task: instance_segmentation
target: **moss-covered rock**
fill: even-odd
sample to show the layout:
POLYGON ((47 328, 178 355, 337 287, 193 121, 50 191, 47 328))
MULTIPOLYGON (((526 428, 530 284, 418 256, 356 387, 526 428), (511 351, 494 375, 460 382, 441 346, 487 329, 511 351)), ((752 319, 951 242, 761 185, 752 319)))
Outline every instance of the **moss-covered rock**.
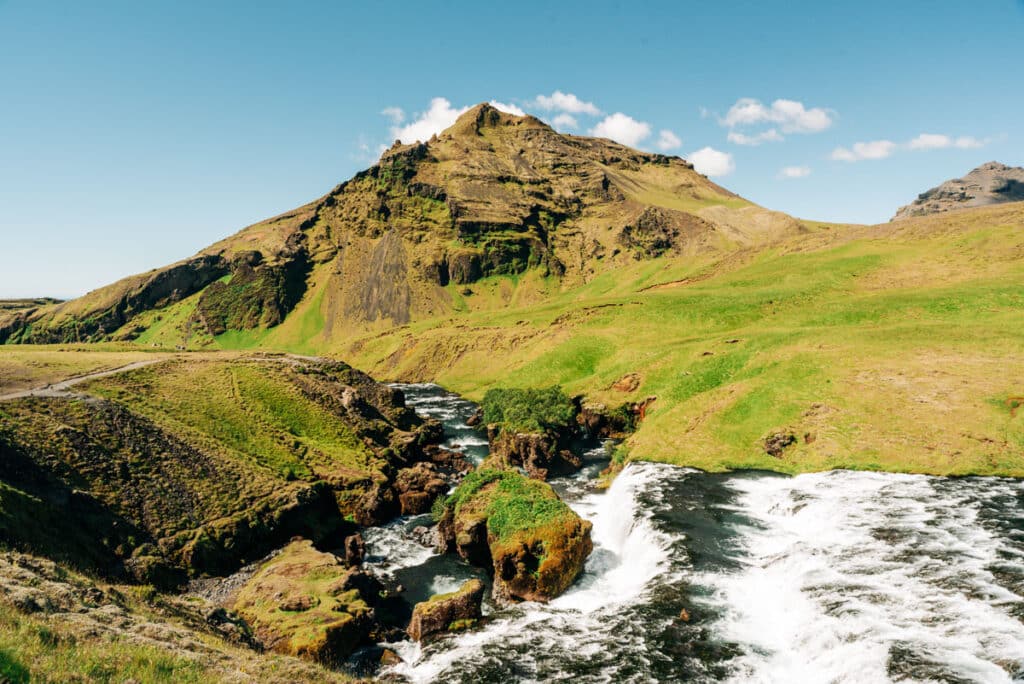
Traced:
POLYGON ((232 607, 248 621, 263 644, 276 652, 303 657, 323 664, 332 665, 340 663, 368 638, 373 624, 373 607, 382 588, 368 575, 357 569, 345 567, 335 556, 316 550, 310 541, 294 541, 259 569, 238 591, 232 607))
POLYGON ((482 616, 481 607, 485 584, 476 578, 466 581, 458 591, 433 596, 427 601, 416 604, 408 630, 410 638, 419 641, 433 635, 469 629, 476 624, 482 616))
POLYGON ((580 574, 593 547, 590 535, 592 525, 570 509, 546 483, 528 478, 511 469, 484 468, 468 475, 456 491, 435 507, 442 550, 455 552, 471 563, 486 568, 494 573, 494 596, 502 600, 546 601, 564 592, 580 574))

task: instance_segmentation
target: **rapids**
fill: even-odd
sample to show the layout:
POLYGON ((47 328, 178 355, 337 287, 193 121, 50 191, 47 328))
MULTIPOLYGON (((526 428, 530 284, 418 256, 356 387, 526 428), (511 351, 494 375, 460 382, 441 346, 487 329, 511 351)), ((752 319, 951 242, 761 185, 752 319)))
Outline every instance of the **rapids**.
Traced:
MULTIPOLYGON (((788 477, 764 473, 711 474, 659 464, 630 463, 606 492, 593 487, 595 475, 607 462, 603 448, 587 451, 583 471, 551 483, 578 513, 593 523, 594 551, 576 585, 548 605, 528 603, 502 609, 484 601, 488 621, 478 630, 422 645, 407 641, 391 645, 404 661, 380 674, 384 679, 414 682, 674 682, 678 681, 791 682, 1024 682, 1024 482, 994 478, 943 478, 844 471, 788 477)), ((411 532, 430 518, 404 519, 367 533, 367 568, 401 583, 412 602, 455 587, 480 571, 421 545, 411 532)), ((444 421, 451 447, 465 449, 477 462, 487 455, 486 441, 464 423, 476 406, 433 385, 403 385, 410 407, 444 421)))

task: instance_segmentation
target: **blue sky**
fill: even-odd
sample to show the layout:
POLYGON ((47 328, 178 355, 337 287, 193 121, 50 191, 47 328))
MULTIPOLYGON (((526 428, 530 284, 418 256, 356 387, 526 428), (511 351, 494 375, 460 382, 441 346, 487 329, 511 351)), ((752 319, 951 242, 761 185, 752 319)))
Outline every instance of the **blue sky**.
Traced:
POLYGON ((1024 1, 827 3, 815 2, 630 2, 398 3, 63 2, 0 0, 0 296, 75 296, 124 276, 175 261, 255 221, 308 202, 374 161, 378 149, 425 112, 433 114, 412 133, 443 121, 450 111, 489 99, 553 120, 565 114, 559 128, 582 134, 596 131, 701 161, 718 182, 760 204, 805 218, 860 222, 882 222, 917 193, 991 159, 1024 165, 1024 141, 1018 128, 1024 108, 1024 1), (381 112, 402 109, 400 124, 381 112))

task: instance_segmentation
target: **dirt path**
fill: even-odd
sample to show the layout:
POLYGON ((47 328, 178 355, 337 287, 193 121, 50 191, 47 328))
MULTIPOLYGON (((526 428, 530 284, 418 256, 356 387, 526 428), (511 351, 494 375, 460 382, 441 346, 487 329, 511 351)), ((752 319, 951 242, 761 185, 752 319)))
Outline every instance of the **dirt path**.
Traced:
POLYGON ((71 387, 86 381, 97 378, 105 377, 133 370, 166 360, 166 356, 132 363, 112 369, 104 370, 77 376, 36 388, 0 395, 0 401, 5 401, 31 397, 71 397, 74 393, 70 391, 71 387))

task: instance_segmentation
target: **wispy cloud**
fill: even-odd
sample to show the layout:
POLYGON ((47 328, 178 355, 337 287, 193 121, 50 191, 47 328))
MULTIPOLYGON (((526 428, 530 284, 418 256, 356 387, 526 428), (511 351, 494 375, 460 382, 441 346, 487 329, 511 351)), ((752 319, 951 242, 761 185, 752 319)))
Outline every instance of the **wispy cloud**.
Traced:
POLYGON ((738 131, 730 131, 727 136, 728 141, 738 145, 755 146, 759 145, 765 142, 778 142, 784 139, 774 127, 753 135, 748 135, 738 131))
POLYGON ((397 125, 402 123, 405 118, 405 113, 403 109, 399 107, 387 107, 380 112, 380 113, 391 120, 393 124, 397 125))
POLYGON ((941 149, 974 149, 982 147, 989 143, 990 139, 982 139, 972 136, 953 137, 943 134, 923 133, 904 143, 900 144, 887 140, 854 143, 850 148, 838 147, 831 153, 830 158, 837 161, 854 162, 858 161, 883 159, 891 156, 900 149, 912 151, 923 151, 941 149))
POLYGON ((963 136, 955 138, 947 135, 939 134, 923 133, 918 136, 907 143, 908 149, 915 150, 924 150, 949 148, 970 149, 980 148, 988 142, 971 136, 963 136))
POLYGON ((656 145, 661 151, 668 151, 680 148, 682 145, 682 141, 672 130, 664 129, 659 132, 659 136, 656 145))
POLYGON ((578 120, 570 114, 566 113, 561 113, 554 117, 552 121, 555 127, 562 130, 576 130, 579 126, 578 120))
POLYGON ((787 166, 780 169, 778 176, 779 178, 788 179, 794 179, 803 178, 809 176, 812 171, 810 167, 804 166, 787 166))
POLYGON ((837 161, 854 162, 858 161, 883 159, 891 156, 897 147, 896 143, 888 140, 876 140, 878 141, 860 142, 854 143, 850 148, 838 147, 831 153, 830 158, 837 161))
POLYGON ((710 147, 704 147, 687 155, 687 159, 697 171, 710 177, 715 177, 728 175, 735 170, 734 160, 730 153, 723 152, 710 147))

